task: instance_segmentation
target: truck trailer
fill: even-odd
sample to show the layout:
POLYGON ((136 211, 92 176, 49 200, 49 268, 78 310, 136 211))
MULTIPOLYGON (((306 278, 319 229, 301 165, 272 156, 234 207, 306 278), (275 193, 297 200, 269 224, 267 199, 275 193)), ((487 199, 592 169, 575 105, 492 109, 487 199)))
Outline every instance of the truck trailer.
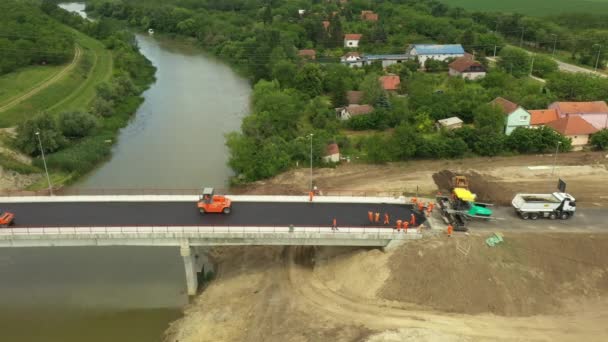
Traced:
POLYGON ((555 192, 551 194, 518 194, 512 199, 512 204, 516 212, 522 219, 526 220, 528 219, 535 220, 541 217, 544 218, 554 219, 559 218, 563 220, 568 219, 574 215, 576 208, 575 198, 568 194, 563 192, 555 192))

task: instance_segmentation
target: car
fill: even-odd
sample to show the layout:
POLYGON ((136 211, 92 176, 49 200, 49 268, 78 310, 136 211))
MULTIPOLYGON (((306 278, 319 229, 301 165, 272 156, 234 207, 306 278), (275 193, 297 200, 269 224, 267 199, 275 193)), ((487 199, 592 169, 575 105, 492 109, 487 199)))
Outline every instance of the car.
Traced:
POLYGON ((9 212, 4 212, 0 211, 0 227, 7 227, 12 224, 14 223, 14 214, 9 212))

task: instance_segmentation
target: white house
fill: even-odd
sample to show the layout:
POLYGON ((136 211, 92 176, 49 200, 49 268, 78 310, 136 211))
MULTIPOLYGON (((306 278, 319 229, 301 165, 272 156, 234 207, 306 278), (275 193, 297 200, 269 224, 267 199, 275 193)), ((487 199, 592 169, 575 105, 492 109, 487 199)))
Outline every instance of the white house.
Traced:
POLYGON ((505 130, 505 134, 510 135, 517 127, 529 128, 531 120, 531 114, 522 107, 515 103, 501 97, 497 97, 492 101, 490 103, 497 107, 502 111, 505 116, 505 122, 504 120, 505 130))
POLYGON ((344 47, 349 48, 356 48, 359 46, 359 42, 362 36, 362 34, 345 34, 344 39, 344 47))
POLYGON ((437 129, 446 128, 444 129, 451 130, 461 128, 463 124, 463 122, 460 118, 456 117, 449 117, 451 118, 442 119, 437 121, 437 126, 436 124, 437 129))
POLYGON ((322 158, 325 163, 336 163, 340 161, 340 153, 338 145, 336 143, 332 143, 327 145, 325 154, 322 158))
POLYGON ((361 55, 357 52, 349 52, 342 56, 341 59, 341 63, 347 65, 351 67, 362 67, 363 63, 363 61, 361 55))
POLYGON ((354 116, 364 115, 369 114, 374 110, 373 106, 369 105, 359 105, 354 104, 344 107, 336 108, 336 112, 338 119, 343 120, 347 120, 354 116))
POLYGON ((454 58, 463 57, 465 54, 463 47, 459 44, 440 45, 436 44, 413 44, 408 47, 408 49, 406 53, 415 58, 417 57, 421 65, 424 66, 425 61, 428 59, 432 59, 440 61, 444 61, 449 58, 454 58))
POLYGON ((363 59, 364 63, 368 65, 373 63, 377 61, 381 63, 383 68, 385 68, 393 64, 401 63, 411 58, 410 56, 403 54, 394 54, 372 55, 368 55, 366 54, 363 59))

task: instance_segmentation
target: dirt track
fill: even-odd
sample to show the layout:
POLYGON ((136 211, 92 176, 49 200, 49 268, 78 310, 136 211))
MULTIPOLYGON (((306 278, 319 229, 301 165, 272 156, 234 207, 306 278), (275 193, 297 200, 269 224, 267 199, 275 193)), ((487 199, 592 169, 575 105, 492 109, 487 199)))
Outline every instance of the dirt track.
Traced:
MULTIPOLYGON (((606 154, 597 152, 572 152, 558 155, 556 170, 552 176, 554 155, 529 155, 510 157, 482 158, 472 158, 457 160, 414 161, 407 163, 396 163, 384 165, 347 164, 341 165, 334 169, 315 169, 314 182, 325 194, 370 195, 403 193, 433 196, 439 190, 448 190, 447 182, 453 173, 469 175, 471 189, 477 194, 479 200, 500 204, 508 205, 516 192, 551 192, 556 190, 558 177, 567 182, 567 191, 574 195, 582 206, 608 207, 608 174, 606 154), (441 174, 446 169, 449 173, 441 174)), ((256 183, 245 190, 250 193, 276 193, 305 194, 308 188, 309 178, 308 169, 295 169, 269 180, 256 183)))
POLYGON ((41 91, 45 89, 60 79, 75 67, 79 60, 81 56, 82 52, 80 47, 76 46, 73 60, 63 69, 54 75, 50 78, 37 85, 31 89, 27 92, 9 100, 10 101, 0 107, 0 112, 3 112, 11 108, 21 102, 35 95, 41 91))
POLYGON ((220 267, 218 277, 187 311, 187 316, 174 324, 170 330, 167 341, 494 341, 602 341, 608 339, 608 329, 604 326, 608 318, 608 253, 604 247, 608 240, 608 235, 578 235, 575 242, 572 236, 564 234, 507 234, 503 245, 491 249, 482 244, 485 236, 469 237, 460 234, 459 239, 472 239, 469 254, 465 256, 455 248, 456 240, 441 236, 419 241, 386 254, 377 250, 321 249, 301 248, 226 248, 216 255, 220 267))

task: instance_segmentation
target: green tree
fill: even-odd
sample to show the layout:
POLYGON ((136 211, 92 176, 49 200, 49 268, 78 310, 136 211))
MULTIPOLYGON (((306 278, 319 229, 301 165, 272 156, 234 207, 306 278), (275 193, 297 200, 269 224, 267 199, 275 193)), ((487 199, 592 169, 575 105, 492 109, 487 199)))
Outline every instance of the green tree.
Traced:
POLYGON ((295 84, 298 89, 312 98, 321 94, 323 89, 323 72, 318 64, 310 63, 306 63, 298 72, 295 77, 295 84))
POLYGON ((294 86, 293 74, 294 76, 297 71, 297 67, 292 61, 288 60, 281 60, 274 65, 272 69, 272 75, 273 79, 277 80, 281 86, 281 87, 286 88, 290 88, 294 86))
POLYGON ((368 103, 374 105, 379 99, 384 91, 379 81, 379 76, 375 73, 371 73, 366 75, 359 87, 362 92, 363 90, 363 99, 364 103, 368 103))
POLYGON ((34 117, 25 121, 17 126, 17 135, 16 144, 23 152, 33 156, 40 154, 40 148, 37 133, 39 133, 40 140, 45 153, 50 153, 56 151, 65 145, 65 140, 54 118, 49 113, 41 113, 34 117))
POLYGON ((98 115, 106 117, 111 116, 114 110, 114 102, 110 100, 107 100, 101 97, 97 97, 93 102, 92 109, 93 112, 98 115))
POLYGON ((534 60, 533 71, 533 75, 543 78, 550 74, 558 71, 558 65, 556 61, 549 57, 540 55, 536 55, 534 60))
POLYGON ((602 129, 602 130, 592 135, 591 138, 590 143, 591 141, 592 146, 599 150, 607 150, 608 148, 608 129, 602 129))
POLYGON ((98 123, 95 117, 89 113, 81 112, 64 112, 59 115, 58 120, 59 129, 65 137, 72 138, 79 138, 84 137, 88 135, 97 127, 98 123))
POLYGON ((405 124, 401 124, 394 129, 390 142, 390 146, 396 150, 394 151, 396 159, 401 160, 407 160, 415 156, 417 148, 421 143, 421 136, 417 133, 415 128, 409 125, 405 124))
POLYGON ((481 129, 479 130, 487 129, 492 132, 499 133, 504 132, 505 122, 505 115, 499 107, 492 104, 485 104, 480 106, 474 110, 474 121, 476 128, 481 129))
POLYGON ((377 164, 382 164, 387 162, 391 160, 391 155, 389 147, 389 142, 387 138, 380 134, 375 134, 365 139, 364 145, 364 149, 366 153, 367 161, 377 164))
POLYGON ((473 151, 478 154, 482 156, 495 156, 499 154, 504 151, 505 135, 502 133, 496 132, 491 129, 491 127, 486 127, 478 130, 478 135, 475 143, 473 147, 473 151))
POLYGON ((531 57, 528 52, 522 49, 507 46, 502 49, 500 53, 500 58, 498 61, 498 66, 506 72, 513 75, 513 76, 520 77, 529 75, 532 66, 531 63, 531 57))

